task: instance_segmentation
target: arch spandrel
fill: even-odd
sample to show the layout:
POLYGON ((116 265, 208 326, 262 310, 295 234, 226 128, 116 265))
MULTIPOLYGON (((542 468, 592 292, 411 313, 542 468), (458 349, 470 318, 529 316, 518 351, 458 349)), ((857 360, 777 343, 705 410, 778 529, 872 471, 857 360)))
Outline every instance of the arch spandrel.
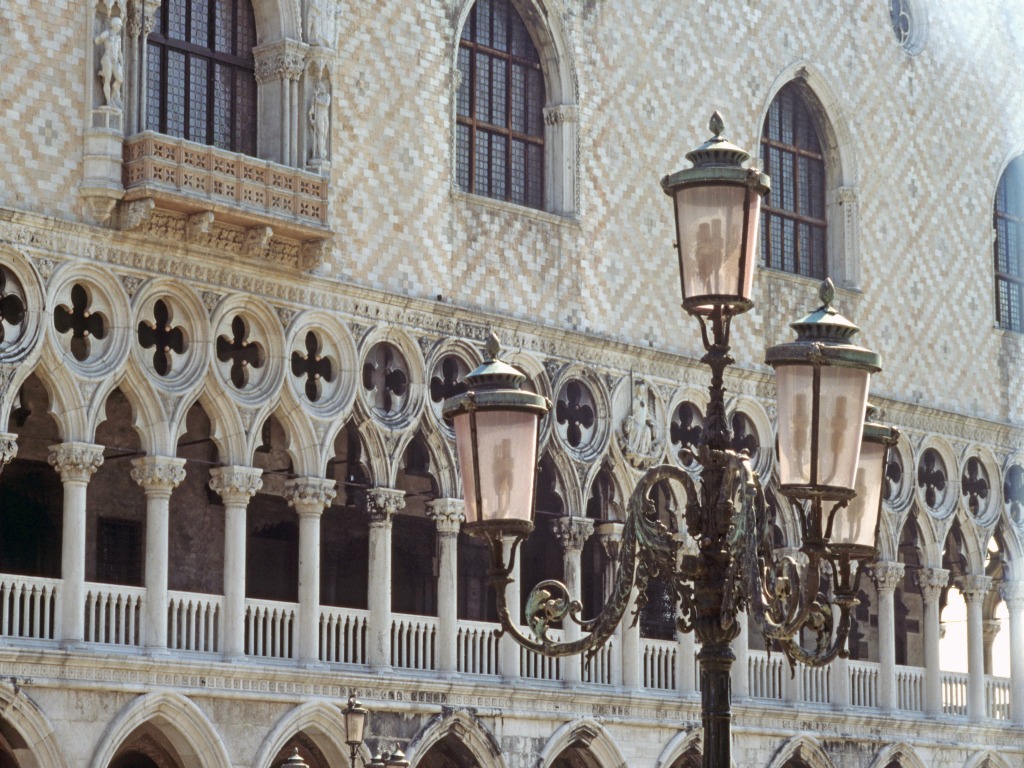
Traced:
POLYGON ((496 737, 479 718, 464 710, 446 710, 430 720, 410 742, 407 751, 407 757, 415 768, 433 748, 446 739, 454 739, 471 754, 476 768, 506 768, 507 764, 496 737))
POLYGON ((782 744, 769 764, 768 768, 784 768, 790 760, 799 760, 809 768, 834 768, 834 765, 819 742, 815 739, 806 735, 799 735, 791 738, 782 744))
MULTIPOLYGON (((272 762, 274 758, 285 746, 292 737, 301 732, 306 734, 323 754, 330 766, 349 766, 349 750, 342 737, 346 733, 344 717, 337 706, 321 701, 311 701, 288 710, 280 717, 263 740, 253 760, 251 768, 278 768, 272 762)), ((369 757, 369 752, 365 744, 360 749, 365 762, 369 757)))
POLYGON ((618 745, 605 727, 592 718, 583 718, 563 725, 554 732, 539 754, 537 762, 538 768, 550 768, 560 755, 566 750, 572 748, 582 749, 590 753, 601 768, 616 768, 628 765, 618 745))

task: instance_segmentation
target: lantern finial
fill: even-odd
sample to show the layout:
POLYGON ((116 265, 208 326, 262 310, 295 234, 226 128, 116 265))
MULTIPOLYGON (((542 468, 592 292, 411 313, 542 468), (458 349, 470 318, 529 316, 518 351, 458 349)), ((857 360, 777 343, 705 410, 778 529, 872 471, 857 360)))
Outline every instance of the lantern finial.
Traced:
POLYGON ((823 304, 823 308, 831 309, 835 298, 835 287, 833 281, 828 276, 822 283, 819 290, 819 295, 823 304))
POLYGON ((485 350, 489 363, 497 360, 501 350, 501 345, 500 340, 496 333, 492 329, 486 343, 485 350))
POLYGON ((716 138, 720 138, 725 128, 724 120, 720 112, 716 110, 711 117, 709 123, 709 128, 716 138))

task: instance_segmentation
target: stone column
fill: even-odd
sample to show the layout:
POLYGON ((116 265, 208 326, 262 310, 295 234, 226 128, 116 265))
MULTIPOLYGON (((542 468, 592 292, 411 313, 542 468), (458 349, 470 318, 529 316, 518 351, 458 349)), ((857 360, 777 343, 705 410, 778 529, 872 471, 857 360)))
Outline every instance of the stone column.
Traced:
POLYGON ((246 554, 247 533, 246 512, 249 501, 262 487, 262 469, 242 466, 227 466, 210 469, 209 487, 221 497, 225 511, 223 592, 224 596, 223 632, 221 652, 229 659, 239 659, 244 656, 246 554))
POLYGON ((633 612, 639 592, 635 585, 630 593, 627 610, 622 622, 622 687, 633 689, 640 689, 643 685, 642 646, 640 635, 640 622, 633 623, 633 612))
POLYGON ((898 693, 896 681, 894 593, 901 582, 905 569, 902 563, 881 561, 872 566, 872 573, 876 584, 878 599, 878 618, 879 680, 878 702, 880 707, 888 712, 898 709, 898 693))
POLYGON ((943 700, 941 676, 940 651, 941 628, 940 623, 940 600, 942 589, 948 585, 950 571, 940 568, 923 569, 918 572, 918 583, 923 599, 923 631, 925 678, 925 712, 933 717, 943 715, 943 700))
POLYGON ((298 81, 302 75, 308 46, 296 40, 283 39, 254 49, 255 75, 258 90, 259 124, 257 132, 259 157, 293 167, 299 166, 300 136, 301 126, 305 125, 305 108, 301 101, 298 81))
POLYGON ((1001 594, 1007 606, 1009 614, 1009 634, 1011 681, 1011 713, 1012 721, 1019 726, 1024 726, 1024 580, 1014 582, 1004 582, 1001 586, 1001 594))
POLYGON ((983 622, 983 640, 984 644, 983 653, 983 667, 986 675, 992 675, 992 650, 994 642, 999 633, 1001 626, 999 619, 990 619, 983 622))
POLYGON ((103 446, 72 441, 49 447, 48 461, 60 474, 63 486, 63 512, 61 574, 61 639, 66 646, 84 641, 86 529, 86 492, 90 478, 103 463, 103 446))
MULTIPOLYGON (((616 576, 619 550, 621 543, 623 525, 619 523, 605 523, 595 527, 595 533, 609 564, 603 571, 601 593, 603 605, 612 594, 616 576)), ((631 616, 628 612, 615 629, 611 640, 612 644, 612 652, 610 663, 612 674, 611 684, 618 686, 622 686, 622 641, 623 625, 631 621, 631 616)))
MULTIPOLYGON (((510 574, 512 581, 506 588, 505 599, 511 622, 519 628, 523 623, 523 614, 521 604, 521 571, 522 551, 521 546, 518 550, 514 566, 510 574)), ((502 677, 510 680, 519 678, 521 673, 521 666, 520 647, 508 633, 504 633, 499 641, 500 669, 502 677)), ((504 562, 508 563, 514 538, 510 536, 505 536, 502 542, 504 562)))
POLYGON ((285 496, 290 506, 294 508, 299 518, 299 552, 298 585, 299 609, 298 644, 300 662, 310 665, 320 661, 320 591, 321 519, 324 509, 330 505, 336 495, 336 482, 332 480, 316 477, 304 477, 291 480, 286 483, 285 496))
POLYGON ((391 663, 392 567, 391 535, 393 518, 405 505, 405 491, 387 488, 372 488, 367 491, 367 512, 369 519, 369 553, 368 602, 370 610, 367 636, 367 661, 373 667, 388 667, 391 663))
POLYGON ((739 701, 749 698, 749 673, 748 669, 749 645, 749 625, 747 613, 741 613, 736 618, 740 631, 732 643, 732 648, 736 658, 731 669, 732 700, 739 701))
POLYGON ((968 685, 967 706, 968 718, 973 722, 979 722, 986 718, 984 651, 983 603, 992 587, 992 578, 982 575, 970 575, 963 578, 962 591, 967 607, 968 663, 968 685))
POLYGON ((172 491, 185 479, 185 460, 180 458, 156 456, 147 456, 132 460, 131 477, 145 490, 146 502, 145 565, 144 578, 146 594, 145 631, 144 644, 147 649, 158 652, 168 647, 168 588, 169 566, 168 546, 169 536, 169 502, 172 491))
POLYGON ((446 498, 427 502, 427 515, 435 522, 438 541, 438 567, 437 584, 439 632, 438 643, 438 662, 440 671, 453 673, 458 670, 458 650, 457 635, 458 629, 457 608, 458 604, 457 545, 460 527, 465 520, 464 501, 460 499, 446 498))
POLYGON ((18 450, 17 442, 17 435, 12 433, 0 432, 0 472, 2 472, 3 468, 15 458, 18 450))
MULTIPOLYGON (((553 533, 563 547, 563 571, 568 594, 571 599, 580 600, 582 596, 581 561, 582 548, 594 529, 593 520, 584 517, 566 516, 555 520, 552 525, 553 533)), ((563 681, 569 684, 579 684, 582 679, 582 657, 565 657, 562 667, 563 681)), ((581 637, 580 627, 567 617, 562 623, 564 641, 573 642, 581 637)))

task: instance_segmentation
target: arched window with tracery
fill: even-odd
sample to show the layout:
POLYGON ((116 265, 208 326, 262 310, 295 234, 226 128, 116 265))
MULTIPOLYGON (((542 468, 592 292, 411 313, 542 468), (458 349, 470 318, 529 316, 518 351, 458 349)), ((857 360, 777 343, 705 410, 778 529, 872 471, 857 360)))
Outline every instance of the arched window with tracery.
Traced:
POLYGON ((166 0, 159 8, 154 28, 147 40, 145 124, 147 129, 195 142, 249 155, 256 155, 257 92, 253 51, 256 41, 254 13, 249 0, 166 0))
POLYGON ((540 56, 526 24, 509 0, 477 0, 462 30, 458 53, 459 87, 457 97, 456 177, 459 188, 465 191, 538 209, 544 208, 545 85, 540 56))
POLYGON ((772 190, 762 206, 762 262, 770 268, 815 278, 825 278, 827 269, 826 173, 823 144, 814 113, 802 88, 797 83, 790 83, 779 91, 769 108, 762 131, 761 152, 765 171, 772 179, 772 190))
POLYGON ((995 200, 994 223, 996 231, 995 248, 995 271, 996 315, 998 327, 1024 334, 1024 156, 1020 156, 1011 162, 1000 178, 995 200))

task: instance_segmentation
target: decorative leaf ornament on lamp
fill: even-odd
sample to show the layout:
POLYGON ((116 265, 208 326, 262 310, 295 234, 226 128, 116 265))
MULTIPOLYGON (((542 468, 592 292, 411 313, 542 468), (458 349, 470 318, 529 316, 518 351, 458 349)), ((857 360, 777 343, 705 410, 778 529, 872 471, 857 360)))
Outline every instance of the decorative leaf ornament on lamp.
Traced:
POLYGON ((873 560, 883 460, 874 446, 895 444, 897 432, 863 422, 870 375, 880 369, 879 356, 850 342, 857 329, 832 309, 834 290, 829 281, 821 288, 823 306, 795 324, 798 340, 771 348, 767 354, 779 382, 779 436, 782 491, 791 501, 802 522, 801 557, 777 554, 773 545, 775 519, 747 453, 732 449, 723 374, 732 361, 729 339, 732 318, 750 309, 760 200, 770 189, 766 175, 745 167, 750 155, 722 139, 722 118, 716 113, 711 122, 712 138, 687 156, 695 166, 665 178, 661 185, 674 199, 684 309, 699 320, 705 353, 701 361, 710 368, 709 402, 699 440, 680 457, 701 472, 698 485, 689 472, 674 465, 654 466, 642 475, 628 502, 612 594, 597 616, 583 620, 581 606, 557 580, 538 583, 525 601, 526 622, 534 638, 522 633, 519 617, 510 616, 506 595, 519 545, 532 531, 538 424, 549 405, 545 399, 520 389, 524 376, 499 360, 497 340, 492 336, 486 362, 466 378, 467 392, 445 401, 444 415, 454 421, 467 508, 466 532, 487 539, 491 546, 490 584, 495 590, 500 624, 520 645, 548 656, 593 655, 612 634, 636 594, 643 595, 651 578, 667 581, 678 610, 677 629, 694 632, 702 647, 699 654, 704 735, 703 768, 731 767, 730 642, 740 633, 739 613, 745 610, 754 616, 768 644, 777 643, 791 661, 821 666, 845 651, 860 572, 855 563, 873 560), (686 493, 686 531, 697 541, 697 555, 680 553, 681 541, 661 524, 650 492, 663 481, 676 481, 686 493), (576 622, 585 635, 565 643, 548 634, 555 622, 576 622), (816 641, 810 650, 799 643, 805 633, 816 641), (864 455, 865 471, 857 476, 857 456, 864 455), (824 500, 833 505, 826 519, 822 513, 824 500), (860 494, 864 506, 850 503, 860 494))

